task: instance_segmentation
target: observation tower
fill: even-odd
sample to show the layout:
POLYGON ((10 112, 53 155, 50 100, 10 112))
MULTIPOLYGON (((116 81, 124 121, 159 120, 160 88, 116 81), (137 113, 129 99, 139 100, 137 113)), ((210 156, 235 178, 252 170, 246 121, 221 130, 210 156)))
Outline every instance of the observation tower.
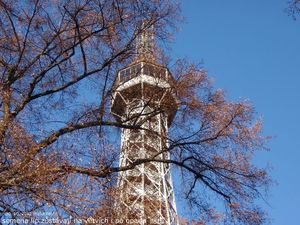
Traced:
POLYGON ((131 169, 124 171, 118 173, 118 192, 116 207, 116 217, 123 220, 123 224, 153 224, 178 225, 178 223, 175 200, 170 168, 170 164, 162 162, 171 158, 167 150, 168 146, 168 129, 176 113, 177 105, 176 95, 172 87, 173 78, 167 67, 165 67, 156 63, 153 29, 149 28, 137 35, 135 46, 137 57, 130 65, 119 71, 114 85, 115 89, 112 102, 111 111, 117 120, 128 125, 132 125, 135 128, 121 130, 121 148, 119 166, 124 167, 132 165, 141 159, 152 159, 154 161, 141 164, 131 169))

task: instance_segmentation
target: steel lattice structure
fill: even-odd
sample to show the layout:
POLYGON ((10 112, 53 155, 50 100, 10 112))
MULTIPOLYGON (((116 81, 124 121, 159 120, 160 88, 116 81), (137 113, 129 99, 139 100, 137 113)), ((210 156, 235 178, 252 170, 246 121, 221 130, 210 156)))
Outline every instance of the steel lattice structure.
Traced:
POLYGON ((171 86, 173 79, 168 69, 156 63, 154 52, 154 37, 153 26, 146 30, 143 22, 144 31, 137 35, 135 46, 137 55, 136 60, 127 67, 119 71, 115 85, 115 90, 113 96, 111 111, 118 121, 137 127, 136 129, 122 129, 121 134, 121 149, 119 166, 124 167, 131 165, 140 159, 154 159, 154 161, 141 164, 131 169, 119 173, 118 178, 118 182, 119 194, 116 206, 119 213, 118 217, 122 217, 126 219, 131 219, 130 224, 153 224, 178 225, 174 192, 170 168, 169 164, 160 162, 171 158, 167 150, 168 144, 167 140, 168 130, 177 111, 177 103, 176 96, 171 86))
MULTIPOLYGON (((129 125, 137 125, 143 129, 122 129, 121 141, 120 166, 128 166, 138 159, 153 158, 157 160, 165 160, 170 158, 168 151, 165 151, 167 147, 167 141, 168 129, 176 112, 177 107, 175 94, 172 92, 170 82, 173 80, 167 68, 149 62, 141 61, 127 67, 119 72, 111 110, 118 120, 125 122, 129 125)), ((117 206, 122 212, 123 217, 140 220, 137 224, 155 224, 178 225, 175 201, 170 168, 169 164, 157 162, 149 162, 140 165, 131 170, 124 171, 119 173, 118 186, 121 190, 117 206)))

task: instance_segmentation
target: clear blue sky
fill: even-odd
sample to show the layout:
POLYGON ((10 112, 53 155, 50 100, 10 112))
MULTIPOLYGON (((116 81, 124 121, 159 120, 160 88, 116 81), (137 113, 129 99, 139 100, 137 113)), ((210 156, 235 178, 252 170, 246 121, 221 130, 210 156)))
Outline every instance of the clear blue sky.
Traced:
POLYGON ((215 80, 214 85, 218 88, 224 88, 230 99, 238 100, 240 97, 249 99, 254 105, 258 115, 262 116, 264 123, 264 133, 273 137, 269 144, 271 151, 267 153, 258 153, 256 160, 259 164, 264 165, 270 164, 272 167, 271 176, 279 183, 270 189, 270 195, 268 199, 270 206, 263 204, 263 206, 269 214, 274 225, 299 225, 300 207, 300 95, 300 18, 295 21, 284 11, 287 6, 287 0, 206 0, 190 0, 182 2, 183 14, 186 20, 173 45, 173 55, 177 57, 186 57, 195 62, 204 61, 204 67, 215 80))

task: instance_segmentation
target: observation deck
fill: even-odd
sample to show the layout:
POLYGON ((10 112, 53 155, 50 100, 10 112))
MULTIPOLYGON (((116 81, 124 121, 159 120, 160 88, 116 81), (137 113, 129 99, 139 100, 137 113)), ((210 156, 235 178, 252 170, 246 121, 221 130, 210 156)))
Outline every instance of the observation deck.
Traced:
POLYGON ((168 124, 170 125, 177 111, 178 102, 175 90, 172 88, 175 81, 167 67, 143 61, 132 63, 132 64, 123 69, 119 70, 114 85, 114 92, 112 102, 111 112, 116 116, 117 120, 121 120, 122 116, 126 114, 125 110, 130 104, 137 105, 139 104, 132 100, 142 99, 148 102, 149 105, 159 105, 168 116, 168 124))

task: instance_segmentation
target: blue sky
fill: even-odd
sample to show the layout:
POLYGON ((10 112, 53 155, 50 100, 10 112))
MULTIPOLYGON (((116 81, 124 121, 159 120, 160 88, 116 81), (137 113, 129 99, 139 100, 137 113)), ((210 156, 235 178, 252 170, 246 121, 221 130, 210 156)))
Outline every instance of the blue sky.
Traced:
POLYGON ((262 204, 271 217, 273 225, 299 225, 300 203, 300 118, 300 17, 296 21, 289 17, 285 11, 287 4, 287 0, 254 0, 250 1, 242 0, 189 0, 183 2, 182 8, 185 21, 172 46, 172 54, 176 57, 186 57, 195 62, 204 61, 204 67, 213 78, 215 87, 224 89, 229 99, 236 100, 246 98, 252 102, 259 116, 263 117, 264 125, 264 133, 273 137, 268 146, 272 151, 265 153, 258 153, 255 161, 261 165, 272 165, 271 175, 277 184, 271 187, 268 201, 270 205, 262 204))

